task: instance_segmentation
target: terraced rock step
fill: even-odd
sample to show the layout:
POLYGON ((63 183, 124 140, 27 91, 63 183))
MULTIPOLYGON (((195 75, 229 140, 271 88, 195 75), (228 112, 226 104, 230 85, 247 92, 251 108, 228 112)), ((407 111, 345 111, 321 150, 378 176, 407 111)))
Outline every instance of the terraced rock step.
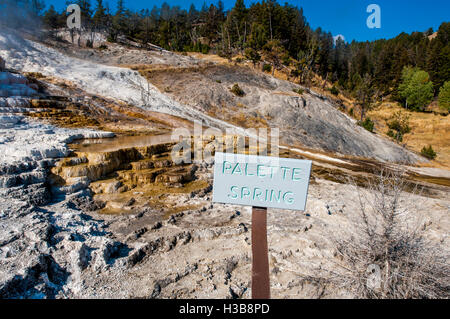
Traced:
POLYGON ((151 183, 154 183, 157 176, 167 171, 168 170, 162 169, 145 169, 143 170, 139 170, 137 171, 133 170, 119 171, 117 172, 119 180, 130 183, 133 185, 140 185, 140 186, 151 183))
POLYGON ((58 163, 56 167, 51 170, 53 174, 60 177, 69 184, 72 178, 83 177, 87 177, 92 182, 106 177, 110 174, 119 170, 128 170, 132 168, 131 163, 137 161, 144 159, 151 159, 152 155, 167 152, 171 145, 172 144, 160 144, 145 147, 122 149, 110 152, 89 152, 91 153, 76 152, 74 157, 67 158, 58 163))
POLYGON ((105 203, 104 212, 112 212, 119 213, 131 211, 138 207, 147 207, 150 202, 157 206, 164 206, 169 203, 164 201, 162 197, 173 192, 178 193, 187 193, 198 191, 209 186, 208 182, 204 180, 198 180, 195 174, 197 170, 197 165, 188 164, 176 165, 170 158, 170 151, 174 144, 169 142, 141 147, 134 147, 101 152, 101 146, 96 147, 97 151, 74 151, 73 156, 61 160, 51 171, 50 180, 54 193, 68 195, 87 188, 95 194, 94 198, 105 203))

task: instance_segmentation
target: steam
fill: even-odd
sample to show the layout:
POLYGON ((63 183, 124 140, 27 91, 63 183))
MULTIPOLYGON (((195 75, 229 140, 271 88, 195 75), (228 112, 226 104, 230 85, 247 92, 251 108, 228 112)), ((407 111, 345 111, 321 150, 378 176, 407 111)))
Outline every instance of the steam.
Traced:
POLYGON ((8 28, 18 30, 30 31, 35 32, 41 28, 41 21, 39 14, 43 6, 41 0, 0 0, 0 28, 8 28))

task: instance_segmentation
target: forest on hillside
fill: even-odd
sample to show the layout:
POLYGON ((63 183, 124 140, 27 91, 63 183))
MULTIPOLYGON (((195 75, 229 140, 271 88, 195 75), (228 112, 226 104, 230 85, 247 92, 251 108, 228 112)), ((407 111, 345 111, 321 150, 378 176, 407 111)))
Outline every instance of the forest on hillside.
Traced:
MULTIPOLYGON (((104 32, 111 43, 122 37, 138 42, 145 47, 149 42, 169 50, 214 53, 231 60, 237 54, 257 64, 263 59, 270 62, 269 70, 289 68, 290 78, 301 84, 309 86, 314 76, 318 75, 326 82, 332 83, 334 92, 344 91, 356 98, 363 107, 382 97, 388 96, 415 110, 423 110, 434 99, 438 99, 441 106, 446 109, 450 108, 449 96, 450 64, 450 22, 443 22, 436 33, 432 28, 424 32, 402 33, 392 39, 347 43, 339 38, 335 41, 331 33, 320 28, 312 29, 309 25, 302 9, 288 4, 281 5, 274 0, 264 0, 246 7, 243 0, 237 0, 233 8, 226 12, 222 1, 197 9, 193 4, 188 10, 165 3, 159 6, 135 12, 127 8, 124 0, 117 0, 117 9, 114 13, 104 0, 76 0, 82 12, 82 32, 104 32)), ((11 4, 29 8, 27 15, 35 17, 46 29, 55 30, 66 27, 67 11, 57 12, 52 5, 45 11, 45 0, 0 0, 0 6, 11 4)))

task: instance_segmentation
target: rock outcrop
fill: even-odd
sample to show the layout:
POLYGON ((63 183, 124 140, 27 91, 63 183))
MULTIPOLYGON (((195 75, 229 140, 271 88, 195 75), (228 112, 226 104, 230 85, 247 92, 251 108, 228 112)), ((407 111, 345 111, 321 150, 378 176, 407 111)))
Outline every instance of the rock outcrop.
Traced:
MULTIPOLYGON (((355 120, 340 111, 333 101, 312 91, 306 91, 301 95, 293 92, 303 88, 298 85, 249 70, 243 67, 237 66, 216 65, 185 71, 181 67, 177 73, 171 69, 154 71, 150 73, 149 81, 161 90, 169 86, 171 91, 168 95, 181 104, 189 106, 229 123, 248 128, 263 127, 280 128, 280 140, 282 144, 323 150, 327 152, 375 159, 383 161, 407 163, 414 163, 424 159, 390 141, 368 131, 357 125, 355 120), (247 93, 242 97, 237 97, 228 89, 236 83, 247 93), (181 77, 178 72, 183 72, 181 77)), ((142 73, 148 72, 145 68, 142 73)))

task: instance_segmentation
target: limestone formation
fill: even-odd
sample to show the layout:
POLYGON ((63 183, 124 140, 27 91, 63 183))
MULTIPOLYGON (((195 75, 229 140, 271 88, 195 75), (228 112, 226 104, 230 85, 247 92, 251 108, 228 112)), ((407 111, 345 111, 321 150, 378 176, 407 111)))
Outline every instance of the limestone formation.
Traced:
MULTIPOLYGON (((212 203, 213 156, 198 164, 178 164, 170 158, 171 144, 160 135, 157 142, 146 143, 148 136, 139 136, 144 132, 153 139, 158 131, 167 134, 167 129, 186 125, 185 121, 162 113, 155 118, 137 107, 120 103, 101 95, 127 85, 123 78, 134 78, 136 73, 93 63, 103 61, 112 64, 157 64, 198 69, 198 60, 163 51, 156 59, 152 52, 132 50, 117 44, 108 44, 109 49, 102 52, 76 50, 73 54, 93 62, 72 66, 70 58, 54 50, 28 48, 23 56, 1 48, 0 52, 14 68, 38 66, 45 73, 60 78, 38 76, 35 82, 27 76, 0 70, 0 298, 249 298, 251 294, 251 210, 244 207, 212 203), (52 119, 49 125, 35 118, 52 119), (84 80, 71 84, 66 79, 84 80), (38 92, 37 96, 27 93, 29 89, 38 92), (108 130, 119 133, 115 139, 108 130), (104 122, 90 121, 93 117, 104 122)), ((280 149, 280 156, 313 158, 314 162, 307 207, 304 213, 272 209, 268 210, 269 255, 273 298, 352 298, 347 292, 330 285, 322 286, 307 269, 325 269, 336 260, 335 248, 330 241, 330 235, 338 236, 356 220, 355 187, 340 183, 350 174, 358 184, 371 174, 372 167, 387 167, 391 164, 294 149, 294 141, 314 148, 327 146, 333 151, 388 160, 414 162, 416 158, 404 150, 363 131, 327 101, 307 90, 299 105, 292 96, 293 84, 252 73, 216 66, 200 72, 156 72, 152 80, 163 88, 172 83, 172 97, 183 103, 195 106, 195 111, 180 104, 173 110, 191 110, 191 115, 201 117, 204 112, 234 123, 242 121, 283 128, 281 136, 287 146, 280 149), (224 87, 237 82, 248 92, 239 107, 224 87), (219 113, 213 105, 222 105, 219 113), (199 85, 198 76, 206 85, 199 85), (236 117, 243 110, 243 118, 236 117)), ((407 201, 419 205, 417 216, 425 219, 426 236, 445 247, 449 247, 448 178, 435 179, 430 167, 420 167, 411 180, 418 181, 426 177, 423 194, 434 194, 424 202, 418 195, 407 201)), ((156 109, 176 105, 165 94, 154 91, 156 109)))

